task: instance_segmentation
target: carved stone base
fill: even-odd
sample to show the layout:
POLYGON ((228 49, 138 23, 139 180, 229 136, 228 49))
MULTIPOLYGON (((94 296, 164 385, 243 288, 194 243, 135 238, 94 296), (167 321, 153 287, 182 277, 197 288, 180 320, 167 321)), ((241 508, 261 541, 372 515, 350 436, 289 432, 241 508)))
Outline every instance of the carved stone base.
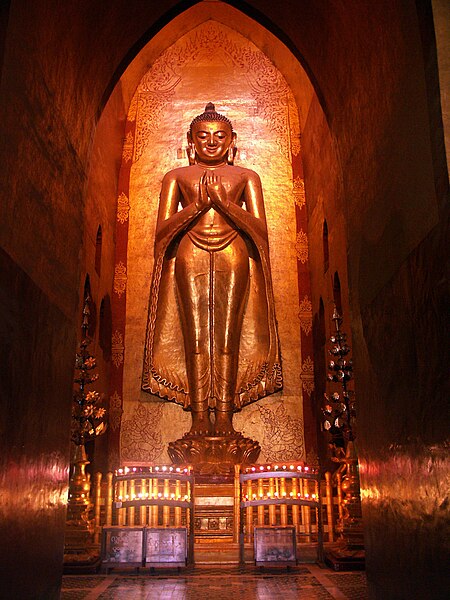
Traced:
POLYGON ((327 564, 336 571, 340 571, 365 570, 365 553, 364 548, 356 549, 352 549, 342 543, 338 543, 336 544, 331 544, 325 549, 324 558, 325 563, 327 564))
POLYGON ((168 454, 174 464, 189 464, 193 466, 195 471, 201 474, 216 473, 228 473, 235 464, 252 463, 256 462, 261 450, 259 443, 238 433, 228 436, 198 436, 186 434, 183 438, 169 443, 168 454))
POLYGON ((100 546, 91 546, 93 547, 86 546, 82 552, 78 552, 64 551, 63 573, 67 574, 78 574, 97 573, 101 561, 100 552, 100 546))

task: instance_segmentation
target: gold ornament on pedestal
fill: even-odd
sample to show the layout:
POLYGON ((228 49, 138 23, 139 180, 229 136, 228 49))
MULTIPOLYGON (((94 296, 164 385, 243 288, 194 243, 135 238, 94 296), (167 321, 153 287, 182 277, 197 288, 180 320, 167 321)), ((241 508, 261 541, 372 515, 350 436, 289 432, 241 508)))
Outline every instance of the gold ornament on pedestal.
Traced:
POLYGON ((76 373, 74 380, 76 387, 73 394, 71 439, 74 445, 74 454, 71 462, 72 472, 69 483, 69 494, 65 534, 64 563, 66 570, 72 568, 80 568, 95 564, 99 557, 99 548, 93 542, 93 522, 90 515, 92 508, 90 500, 90 479, 84 470, 89 463, 86 454, 85 443, 106 431, 106 424, 104 420, 106 410, 96 404, 102 399, 97 391, 87 391, 86 387, 98 379, 98 375, 90 373, 96 366, 95 358, 88 352, 91 341, 87 336, 89 321, 89 296, 86 296, 83 312, 82 338, 76 358, 75 367, 76 373))
POLYGON ((342 478, 341 489, 343 493, 342 508, 342 519, 338 522, 337 527, 341 537, 341 541, 336 548, 326 554, 327 559, 338 569, 355 568, 364 566, 364 547, 359 475, 358 468, 358 460, 354 442, 355 438, 354 425, 355 418, 354 393, 348 389, 348 382, 353 378, 353 367, 352 360, 347 360, 347 356, 350 352, 346 334, 339 329, 343 320, 335 306, 332 317, 335 327, 335 331, 330 338, 331 346, 329 353, 333 358, 328 365, 328 382, 339 384, 340 390, 329 395, 325 394, 325 405, 322 410, 325 417, 324 428, 331 436, 330 447, 333 455, 332 460, 340 464, 338 472, 343 474, 342 478))
POLYGON ((168 171, 163 180, 155 236, 155 263, 151 288, 142 386, 143 390, 179 404, 192 412, 192 427, 184 437, 169 444, 168 452, 173 462, 197 465, 197 469, 207 471, 230 470, 234 463, 255 462, 260 452, 259 444, 235 431, 232 422, 233 413, 247 404, 282 389, 281 364, 270 269, 267 227, 260 178, 254 171, 234 165, 236 137, 231 122, 209 103, 202 114, 194 118, 187 135, 189 166, 168 171))

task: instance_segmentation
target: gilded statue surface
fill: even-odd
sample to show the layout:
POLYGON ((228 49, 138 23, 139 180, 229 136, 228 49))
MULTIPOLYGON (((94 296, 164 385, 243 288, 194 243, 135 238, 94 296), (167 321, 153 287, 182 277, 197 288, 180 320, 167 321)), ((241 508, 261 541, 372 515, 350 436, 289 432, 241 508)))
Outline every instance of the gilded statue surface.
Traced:
POLYGON ((208 103, 204 113, 193 119, 188 134, 189 166, 178 168, 167 173, 163 179, 156 227, 154 271, 151 286, 143 372, 142 389, 163 398, 180 404, 192 412, 192 427, 187 437, 240 435, 233 430, 232 414, 247 404, 282 389, 281 364, 270 269, 267 227, 260 178, 254 171, 234 165, 236 135, 229 120, 215 111, 214 105, 208 103))

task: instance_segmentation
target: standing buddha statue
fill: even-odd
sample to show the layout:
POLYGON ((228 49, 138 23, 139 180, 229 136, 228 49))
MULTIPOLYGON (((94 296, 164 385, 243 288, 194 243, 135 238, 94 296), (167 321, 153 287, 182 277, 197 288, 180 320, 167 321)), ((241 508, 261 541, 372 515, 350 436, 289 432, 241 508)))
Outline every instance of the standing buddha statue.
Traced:
MULTIPOLYGON (((233 413, 249 403, 282 389, 282 374, 270 269, 267 226, 260 178, 254 171, 234 165, 236 135, 228 118, 216 112, 213 104, 209 103, 202 114, 194 118, 187 133, 189 165, 169 171, 163 179, 155 235, 155 259, 150 298, 142 387, 146 391, 181 405, 192 412, 192 427, 183 439, 169 444, 169 453, 175 462, 193 462, 192 457, 208 439, 246 440, 234 430, 232 422, 233 413)), ((250 459, 255 460, 255 441, 253 446, 250 459)), ((236 462, 244 457, 235 455, 236 462)))

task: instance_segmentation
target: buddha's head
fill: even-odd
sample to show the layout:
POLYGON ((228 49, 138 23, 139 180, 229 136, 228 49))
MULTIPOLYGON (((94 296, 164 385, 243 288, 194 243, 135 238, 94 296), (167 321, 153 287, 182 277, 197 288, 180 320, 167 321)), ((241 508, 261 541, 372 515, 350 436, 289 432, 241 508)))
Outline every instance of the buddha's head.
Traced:
POLYGON ((212 166, 223 164, 227 162, 232 164, 236 150, 235 147, 236 135, 229 119, 223 115, 216 112, 214 104, 208 103, 205 108, 205 112, 195 117, 191 123, 187 136, 189 146, 188 151, 189 159, 191 164, 196 162, 212 166))

